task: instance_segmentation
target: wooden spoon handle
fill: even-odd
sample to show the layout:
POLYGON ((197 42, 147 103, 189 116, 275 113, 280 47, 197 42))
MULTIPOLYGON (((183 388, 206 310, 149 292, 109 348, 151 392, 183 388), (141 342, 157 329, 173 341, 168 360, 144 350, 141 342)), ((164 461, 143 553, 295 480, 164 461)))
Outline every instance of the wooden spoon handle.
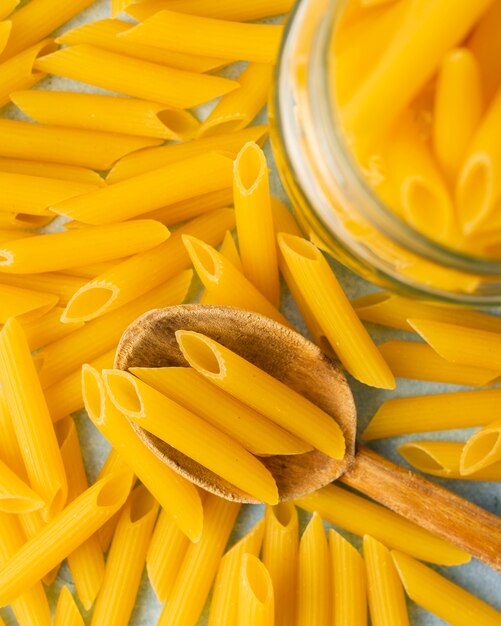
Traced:
POLYGON ((339 480, 361 492, 406 518, 436 535, 448 541, 501 572, 501 519, 493 514, 438 485, 391 462, 366 447, 358 445, 354 463, 350 468, 339 480))

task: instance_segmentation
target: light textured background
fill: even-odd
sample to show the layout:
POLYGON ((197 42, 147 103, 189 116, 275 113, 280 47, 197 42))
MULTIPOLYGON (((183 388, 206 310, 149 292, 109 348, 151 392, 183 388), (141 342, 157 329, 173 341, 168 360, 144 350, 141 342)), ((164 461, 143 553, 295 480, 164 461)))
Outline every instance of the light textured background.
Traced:
MULTIPOLYGON (((459 390, 451 385, 433 384, 399 379, 396 391, 390 392, 366 387, 351 379, 350 383, 356 399, 360 433, 383 400, 393 397, 459 390)), ((501 611, 501 576, 478 561, 473 560, 466 566, 436 569, 501 611)), ((82 411, 75 416, 90 481, 94 480, 110 448, 82 411)), ((501 512, 501 488, 499 484, 438 479, 432 478, 437 482, 496 514, 501 512)), ((406 441, 421 439, 465 440, 472 431, 461 430, 394 438, 371 443, 370 447, 392 460, 405 466, 406 464, 396 451, 397 446, 406 441)), ((144 575, 136 606, 130 624, 134 626, 154 626, 161 609, 144 575)), ((332 265, 349 298, 366 294, 377 289, 332 260, 332 265)), ((78 25, 110 16, 109 0, 97 0, 92 6, 58 31, 64 32, 78 25)), ((230 543, 242 536, 263 514, 262 506, 243 506, 230 543)), ((107 93, 103 90, 56 77, 49 77, 36 88, 107 93)), ((410 621, 413 626, 438 626, 446 623, 409 602, 410 621)), ((288 292, 282 290, 282 309, 300 331, 308 337, 307 331, 288 292)), ((51 602, 55 604, 61 586, 66 585, 74 592, 74 587, 68 567, 64 564, 55 583, 48 591, 51 602)), ((369 329, 377 344, 392 338, 414 339, 410 334, 370 325, 369 329)), ((268 142, 265 148, 271 169, 271 181, 273 192, 281 199, 288 202, 274 165, 270 147, 268 142)), ((23 115, 12 106, 8 106, 1 112, 5 116, 24 119, 23 115)), ((242 64, 236 64, 224 70, 224 76, 235 77, 242 68, 242 64)), ((9 626, 16 623, 9 609, 1 609, 0 614, 9 626)), ((358 548, 361 544, 360 538, 341 531, 358 548)), ((196 301, 201 286, 197 282, 191 292, 191 300, 196 301)), ((300 518, 303 529, 310 516, 300 511, 300 518)), ((197 109, 197 113, 202 117, 210 110, 211 105, 197 109)), ((199 624, 204 626, 207 622, 207 606, 199 624)), ((266 118, 263 111, 257 121, 262 124, 266 118)), ((61 225, 59 220, 50 230, 56 229, 61 225)), ((88 624, 90 615, 83 612, 88 624)))

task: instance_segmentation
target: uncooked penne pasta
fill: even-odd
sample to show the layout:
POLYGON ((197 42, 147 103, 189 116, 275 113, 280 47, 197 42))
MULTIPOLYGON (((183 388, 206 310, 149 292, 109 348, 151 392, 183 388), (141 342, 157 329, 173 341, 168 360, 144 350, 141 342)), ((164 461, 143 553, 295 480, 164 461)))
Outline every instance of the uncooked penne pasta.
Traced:
POLYGON ((325 520, 348 531, 361 536, 368 533, 373 537, 391 548, 403 550, 415 557, 433 563, 448 565, 456 565, 468 562, 471 558, 468 554, 388 509, 378 504, 335 485, 330 485, 311 494, 295 500, 298 506, 310 512, 317 512, 325 520))
MULTIPOLYGON (((58 298, 58 304, 65 306, 77 290, 85 284, 85 279, 80 278, 60 273, 26 274, 11 274, 0 272, 0 284, 51 294, 58 298)), ((37 232, 33 239, 40 236, 37 232)))
POLYGON ((279 305, 280 293, 277 254, 277 247, 271 207, 267 162, 263 152, 257 144, 249 142, 241 149, 235 161, 233 179, 235 211, 240 253, 244 274, 265 297, 275 306, 279 305))
POLYGON ((72 129, 46 125, 41 125, 15 120, 3 118, 0 122, 0 156, 4 157, 44 161, 101 170, 109 169, 117 160, 126 155, 139 149, 159 145, 161 139, 135 137, 78 129, 72 129))
POLYGON ((159 503, 162 508, 170 513, 182 531, 193 541, 198 541, 202 532, 203 512, 199 494, 193 485, 174 472, 156 457, 141 441, 124 416, 119 413, 107 395, 101 375, 93 368, 85 364, 82 368, 82 381, 85 406, 91 420, 129 466, 159 503))
POLYGON ((0 54, 4 49, 9 39, 12 28, 12 23, 7 20, 3 21, 0 21, 0 54))
POLYGON ((469 438, 464 447, 461 455, 460 466, 460 473, 467 476, 488 468, 493 464, 501 460, 501 420, 498 419, 480 430, 469 438))
POLYGON ((220 247, 220 253, 225 257, 235 266, 238 271, 242 272, 243 270, 240 257, 240 254, 235 241, 231 232, 228 229, 225 233, 223 240, 220 247))
POLYGON ((50 178, 62 180, 88 185, 105 186, 106 182, 98 173, 92 170, 77 166, 59 164, 37 161, 0 157, 0 172, 5 172, 45 178, 50 178))
POLYGON ((19 231, 11 229, 0 228, 0 243, 11 241, 16 239, 20 239, 27 238, 35 236, 35 234, 31 232, 23 231, 19 231))
POLYGON ((0 332, 0 379, 4 392, 31 486, 43 499, 46 505, 42 512, 45 520, 49 520, 63 508, 67 498, 67 483, 62 460, 53 426, 27 342, 19 323, 11 317, 0 332))
POLYGON ((91 229, 43 234, 36 237, 9 242, 3 245, 0 251, 0 272, 19 274, 50 272, 81 265, 87 260, 98 263, 140 252, 157 246, 167 239, 170 233, 164 225, 151 220, 137 220, 130 222, 100 226, 91 229))
POLYGON ((154 498, 143 485, 139 485, 131 494, 121 513, 107 560, 105 574, 102 587, 93 612, 91 625, 98 626, 105 624, 112 624, 118 626, 128 626, 139 587, 142 572, 144 567, 148 546, 158 512, 158 504, 154 498))
POLYGON ((187 140, 193 138, 198 132, 199 122, 191 113, 181 110, 169 109, 157 103, 136 99, 85 93, 36 90, 11 92, 10 98, 27 116, 38 122, 63 126, 147 137, 155 137, 171 140, 187 140))
POLYGON ((233 439, 201 418, 127 372, 120 370, 103 370, 103 378, 108 394, 117 409, 133 422, 230 483, 257 500, 273 504, 278 503, 278 490, 273 476, 263 464, 233 439))
POLYGON ((84 626, 84 622, 82 617, 70 591, 69 591, 67 586, 63 586, 60 592, 54 618, 54 626, 84 626))
POLYGON ((363 551, 367 577, 367 590, 372 626, 409 626, 409 621, 405 597, 401 581, 395 567, 390 551, 382 544, 367 534, 363 539, 363 551))
POLYGON ((501 84, 501 43, 497 35, 501 26, 501 6, 496 0, 477 23, 470 37, 466 42, 478 61, 481 77, 482 90, 486 103, 489 104, 495 96, 498 89, 501 84))
POLYGON ((21 322, 36 320, 52 309, 58 301, 57 296, 37 291, 33 291, 12 286, 6 285, 0 283, 0 323, 3 324, 11 317, 16 317, 21 322))
POLYGON ((26 469, 23 462, 13 423, 8 409, 4 392, 0 393, 0 457, 9 468, 25 482, 27 479, 26 469))
POLYGON ((60 319, 64 309, 56 306, 42 316, 28 321, 20 320, 24 332, 31 351, 37 350, 48 344, 53 342, 82 327, 84 323, 62 323, 60 319))
POLYGON ((192 108, 238 88, 238 82, 217 76, 184 71, 126 56, 85 44, 81 44, 65 48, 49 55, 39 58, 35 63, 35 68, 41 71, 61 76, 134 97, 162 104, 168 107, 179 108, 192 108))
POLYGON ((354 377, 368 385, 384 388, 395 388, 395 383, 393 374, 376 346, 354 312, 335 276, 321 252, 311 243, 304 239, 291 235, 280 233, 278 237, 279 244, 284 260, 304 298, 308 303, 313 314, 318 321, 327 338, 345 367, 354 377))
POLYGON ((35 216, 21 213, 5 212, 0 212, 0 227, 10 229, 31 229, 40 228, 50 223, 54 218, 50 216, 35 216))
POLYGON ((162 10, 118 36, 137 43, 146 43, 163 49, 190 54, 216 57, 236 61, 241 60, 262 63, 276 63, 283 30, 283 25, 267 24, 246 24, 179 13, 172 11, 162 10))
POLYGON ((275 613, 274 590, 270 574, 265 565, 255 556, 251 554, 243 554, 239 579, 238 608, 238 626, 274 626, 275 622, 275 613))
POLYGON ((129 371, 147 384, 205 420, 229 436, 253 454, 258 456, 296 454, 310 451, 312 447, 305 443, 232 396, 223 391, 192 369, 185 367, 139 368, 132 367, 129 371), (197 394, 192 393, 193 388, 197 388, 197 394))
POLYGON ((21 0, 0 0, 0 20, 3 20, 9 16, 16 8, 21 0))
POLYGON ((232 179, 233 162, 227 156, 212 152, 204 154, 145 173, 98 190, 78 199, 62 202, 51 208, 57 213, 90 224, 106 224, 129 219, 172 203, 213 191, 229 187, 232 179), (193 171, 197 171, 197 177, 193 177, 193 171))
POLYGON ((283 502, 274 507, 267 507, 265 515, 265 528, 262 552, 262 559, 270 574, 273 586, 275 606, 275 626, 287 626, 295 623, 296 609, 296 594, 298 562, 298 521, 297 510, 292 502, 283 502))
POLYGON ((188 624, 195 625, 201 613, 214 579, 222 555, 240 508, 239 504, 225 500, 209 493, 204 500, 203 528, 200 540, 196 543, 190 543, 179 571, 168 601, 165 605, 156 626, 184 626, 188 624), (197 577, 193 576, 193 572, 197 572, 197 577))
POLYGON ((343 434, 337 422, 318 407, 296 392, 240 356, 207 336, 196 332, 179 330, 176 334, 176 338, 184 357, 192 367, 217 386, 253 408, 277 424, 313 446, 333 458, 343 458, 345 447, 343 434))
POLYGON ((27 513, 31 511, 39 510, 45 506, 44 501, 19 477, 0 459, 0 511, 8 513, 27 513))
POLYGON ((415 560, 406 554, 392 550, 391 554, 407 594, 415 602, 426 610, 436 615, 446 622, 455 626, 469 626, 474 622, 476 626, 498 626, 501 619, 501 614, 489 605, 439 574, 434 570, 415 560))

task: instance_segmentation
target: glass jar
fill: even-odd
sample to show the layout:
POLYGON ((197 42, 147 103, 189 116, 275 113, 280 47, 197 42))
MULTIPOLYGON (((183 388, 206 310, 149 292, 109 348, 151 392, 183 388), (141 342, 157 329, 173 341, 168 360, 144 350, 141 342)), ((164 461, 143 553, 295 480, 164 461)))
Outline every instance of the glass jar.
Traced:
POLYGON ((360 275, 373 283, 400 293, 460 304, 482 306, 501 304, 501 261, 465 255, 440 245, 415 230, 390 210, 377 196, 344 143, 332 94, 335 68, 332 57, 332 38, 346 2, 342 0, 302 0, 297 3, 288 23, 282 47, 270 109, 272 146, 282 180, 290 196, 299 222, 306 235, 323 249, 360 275))

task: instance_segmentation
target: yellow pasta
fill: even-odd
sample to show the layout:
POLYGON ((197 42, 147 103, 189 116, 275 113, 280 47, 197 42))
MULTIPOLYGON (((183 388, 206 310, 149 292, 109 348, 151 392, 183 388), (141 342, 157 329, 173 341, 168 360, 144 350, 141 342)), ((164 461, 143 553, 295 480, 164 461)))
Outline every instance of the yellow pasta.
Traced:
POLYGON ((278 237, 280 248, 287 266, 303 297, 308 303, 313 314, 319 323, 327 338, 345 367, 354 377, 368 385, 384 388, 395 388, 395 383, 393 375, 380 352, 357 317, 331 269, 320 251, 311 243, 301 238, 281 233, 278 237))
POLYGON ((162 65, 183 70, 195 72, 205 72, 217 69, 226 62, 219 59, 189 55, 161 50, 152 46, 140 44, 136 45, 131 42, 125 41, 117 36, 131 27, 130 23, 114 19, 104 19, 80 26, 57 37, 56 42, 65 45, 88 44, 107 50, 162 65))
POLYGON ((228 229, 225 233, 223 240, 220 247, 220 253, 225 257, 235 266, 238 271, 242 272, 243 270, 242 266, 239 252, 235 241, 231 232, 228 229))
POLYGON ((238 626, 274 626, 275 620, 274 590, 270 574, 264 564, 255 556, 251 554, 244 554, 242 558, 241 569, 239 581, 240 585, 238 597, 238 626))
POLYGON ((181 367, 147 368, 134 367, 129 370, 142 381, 192 412, 198 415, 233 439, 253 454, 259 456, 273 455, 278 454, 282 455, 303 453, 311 450, 311 446, 295 437, 232 396, 225 393, 191 368, 181 367), (198 393, 191 393, 196 388, 198 393))
POLYGON ((501 462, 496 462, 484 468, 467 475, 461 474, 460 469, 460 460, 464 447, 464 443, 448 441, 413 441, 399 446, 398 451, 409 464, 420 471, 436 476, 453 479, 491 481, 501 481, 501 462))
MULTIPOLYGON (((85 610, 89 610, 92 606, 101 586, 104 574, 104 560, 98 536, 95 533, 68 555, 68 562, 74 583, 80 600, 85 610)), ((88 488, 88 484, 77 432, 72 418, 68 417, 58 424, 58 435, 62 457, 68 482, 68 495, 67 504, 71 503, 88 488)))
POLYGON ((133 137, 86 130, 41 125, 3 118, 0 122, 0 156, 4 157, 44 161, 101 170, 109 169, 117 160, 126 155, 139 149, 158 145, 162 141, 158 139, 133 137))
MULTIPOLYGON (((123 258, 111 261, 87 265, 75 268, 70 268, 64 271, 64 273, 74 276, 88 278, 93 278, 102 273, 110 269, 124 260, 123 258)), ((73 222, 66 222, 64 226, 66 230, 73 230, 73 228, 68 228, 68 224, 73 222)), ((91 228, 87 225, 81 225, 85 228, 91 228)))
POLYGON ((264 519, 261 519, 248 533, 226 552, 220 562, 214 585, 208 622, 208 626, 219 626, 223 623, 227 626, 237 626, 238 622, 239 602, 239 581, 241 581, 241 574, 242 558, 248 554, 258 557, 260 552, 264 533, 264 519))
POLYGON ((41 235, 4 244, 0 250, 0 272, 9 272, 17 274, 50 272, 82 265, 86 260, 97 263, 122 257, 149 249, 159 245, 169 237, 169 231, 163 224, 150 220, 137 220, 126 223, 106 225, 86 230, 78 230, 41 235))
POLYGON ((82 363, 96 358, 116 346, 123 332, 130 323, 146 311, 151 309, 180 304, 185 298, 191 283, 192 271, 187 270, 126 305, 102 317, 87 324, 82 328, 43 348, 35 357, 41 364, 39 375, 42 385, 45 389, 76 371, 82 363))
POLYGON ((263 151, 254 143, 247 143, 237 155, 234 168, 234 198, 236 219, 240 253, 245 275, 266 298, 276 307, 279 303, 280 291, 275 234, 271 206, 267 164, 263 151))
POLYGON ((216 76, 187 72, 122 55, 85 44, 72 46, 38 59, 35 63, 35 68, 41 71, 77 80, 116 92, 180 109, 195 107, 227 93, 238 87, 238 82, 216 76))
POLYGON ((264 415, 269 419, 319 450, 334 458, 342 458, 345 450, 344 438, 341 429, 334 419, 304 397, 232 351, 208 337, 196 332, 178 330, 175 335, 184 357, 191 366, 214 384, 264 415))
POLYGON ((132 613, 146 557, 148 546, 158 512, 158 504, 150 493, 141 485, 132 492, 120 516, 107 560, 106 569, 102 588, 97 599, 92 618, 91 625, 98 626, 105 624, 111 624, 118 626, 127 626, 132 613))
POLYGON ((278 502, 278 491, 274 478, 265 466, 233 439, 201 418, 128 373, 120 370, 104 370, 103 375, 106 388, 112 401, 118 410, 130 420, 205 467, 257 500, 274 504, 278 502))
POLYGON ((9 39, 12 28, 12 23, 6 20, 4 21, 0 21, 0 54, 4 49, 9 39))
POLYGON ((157 626, 176 626, 195 625, 201 613, 214 579, 219 563, 240 508, 239 504, 230 502, 211 494, 207 494, 204 503, 203 528, 200 540, 196 543, 189 544, 187 551, 177 576, 174 586, 157 623, 157 626), (197 576, 193 576, 193 572, 197 572, 197 576))
POLYGON ((371 440, 414 433, 438 431, 443 430, 484 426, 491 422, 501 401, 501 389, 487 389, 483 390, 467 391, 402 398, 395 398, 385 401, 380 407, 363 432, 362 437, 366 440, 371 440))
POLYGON ((316 512, 324 519, 331 523, 357 535, 362 536, 367 533, 390 548, 401 550, 417 558, 431 562, 446 565, 457 565, 470 561, 469 555, 383 506, 334 485, 330 485, 311 494, 295 500, 296 504, 307 511, 316 512))
POLYGON ((333 594, 332 599, 333 610, 332 619, 333 626, 367 626, 367 613, 366 580, 364 562, 359 552, 344 537, 331 528, 328 535, 331 564, 333 594))
POLYGON ((11 317, 16 317, 21 322, 36 320, 49 311, 54 307, 58 300, 57 296, 50 294, 45 294, 41 292, 28 290, 8 285, 0 284, 0 323, 3 324, 11 317))
POLYGON ((34 236, 34 233, 30 232, 23 231, 19 231, 12 229, 4 229, 0 228, 0 243, 11 241, 17 239, 28 238, 34 236))
POLYGON ((20 320, 31 351, 37 350, 50 343, 82 327, 84 323, 62 323, 60 319, 64 309, 56 306, 42 316, 28 321, 20 320))
POLYGON ((63 508, 67 494, 67 486, 64 468, 49 412, 46 404, 29 348, 19 323, 11 318, 5 325, 0 333, 0 379, 6 398, 31 486, 43 499, 46 505, 42 513, 46 520, 50 519, 63 508))
POLYGON ((0 511, 11 513, 25 513, 43 508, 45 505, 44 501, 0 459, 0 511))
POLYGON ((67 306, 62 316, 64 323, 77 320, 88 321, 120 307, 170 279, 190 265, 190 258, 182 240, 184 234, 202 238, 206 242, 216 245, 221 239, 226 229, 233 228, 235 222, 234 211, 227 209, 220 209, 206 214, 182 226, 164 243, 148 251, 135 255, 96 277, 76 291, 67 306))
POLYGON ((26 274, 9 274, 0 271, 0 284, 46 293, 57 296, 58 302, 61 306, 65 306, 77 290, 85 284, 85 280, 80 278, 60 273, 26 274))
POLYGON ((3 20, 9 16, 15 9, 19 5, 20 0, 0 0, 0 20, 3 20))
POLYGON ((163 10, 151 16, 141 23, 118 36, 137 43, 145 43, 167 50, 203 56, 211 56, 235 61, 242 60, 263 63, 276 63, 283 30, 283 25, 257 24, 245 24, 179 13, 163 10))
POLYGON ((172 203, 230 186, 233 166, 232 160, 221 154, 211 152, 157 169, 114 184, 81 197, 61 203, 52 208, 56 213, 91 224, 106 224, 129 219, 161 207, 168 203, 172 203), (193 177, 193 171, 197 171, 197 177, 193 177))
POLYGON ((184 234, 183 240, 194 267, 212 302, 220 305, 231 306, 254 311, 270 318, 286 326, 291 326, 288 321, 257 289, 246 277, 242 274, 222 255, 211 246, 194 237, 184 234))
POLYGON ((4 392, 0 393, 0 457, 8 467, 24 481, 27 481, 27 475, 22 458, 14 427, 7 405, 4 392))
POLYGON ((201 125, 199 136, 207 136, 221 133, 238 131, 248 126, 266 104, 268 100, 272 83, 273 73, 273 66, 269 64, 252 63, 237 77, 240 88, 224 96, 201 125))
POLYGON ((171 515, 164 510, 161 511, 153 533, 146 557, 146 563, 149 581, 159 601, 164 603, 169 596, 174 584, 189 544, 189 539, 181 531, 171 515))
POLYGON ((445 578, 430 568, 400 552, 392 551, 392 556, 406 592, 410 598, 422 607, 454 626, 469 626, 473 623, 477 626, 498 626, 501 619, 501 614, 493 608, 481 600, 445 578))
POLYGON ((310 626, 314 624, 318 626, 331 626, 331 607, 329 550, 321 517, 314 513, 299 542, 298 565, 297 608, 296 625, 301 626, 310 626))
POLYGON ((496 420, 478 432, 471 436, 464 446, 461 456, 460 465, 460 471, 462 475, 468 476, 481 470, 486 469, 495 463, 501 461, 501 420, 496 420))
POLYGON ((50 216, 34 216, 22 213, 4 212, 0 212, 0 227, 8 229, 31 229, 40 228, 50 223, 54 217, 50 216))
POLYGON ((500 371, 484 369, 452 363, 441 357, 428 345, 416 342, 392 340, 380 345, 379 349, 394 375, 397 377, 469 386, 483 386, 492 383, 501 373, 500 371))
POLYGON ((501 26, 501 6, 498 1, 494 1, 491 6, 477 23, 470 37, 467 41, 467 45, 471 49, 479 63, 479 67, 481 75, 482 90, 486 103, 490 103, 494 97, 501 83, 501 43, 497 35, 501 26))
POLYGON ((97 172, 82 167, 27 160, 0 157, 0 172, 7 172, 11 173, 37 177, 58 179, 87 185, 106 186, 105 181, 101 178, 97 172))
POLYGON ((71 593, 65 585, 60 591, 54 619, 54 626, 84 626, 84 622, 71 593))
POLYGON ((182 110, 168 109, 159 104, 135 99, 85 93, 31 90, 12 93, 10 98, 26 115, 38 122, 63 126, 147 137, 157 137, 170 140, 187 140, 192 138, 198 133, 199 121, 190 113, 182 110))
POLYGON ((382 544, 366 534, 363 539, 363 551, 367 577, 367 590, 372 626, 409 626, 409 620, 403 588, 389 550, 382 544))
POLYGON ((298 561, 298 519, 296 507, 290 502, 283 502, 275 507, 267 507, 265 518, 265 529, 262 552, 262 559, 270 574, 274 590, 275 610, 275 626, 288 626, 295 623, 296 609, 296 593, 298 561))
POLYGON ((66 507, 35 535, 28 540, 21 548, 0 567, 0 602, 2 606, 9 603, 21 593, 28 589, 89 537, 122 506, 128 494, 129 480, 125 474, 115 474, 96 483, 84 492, 66 507))

